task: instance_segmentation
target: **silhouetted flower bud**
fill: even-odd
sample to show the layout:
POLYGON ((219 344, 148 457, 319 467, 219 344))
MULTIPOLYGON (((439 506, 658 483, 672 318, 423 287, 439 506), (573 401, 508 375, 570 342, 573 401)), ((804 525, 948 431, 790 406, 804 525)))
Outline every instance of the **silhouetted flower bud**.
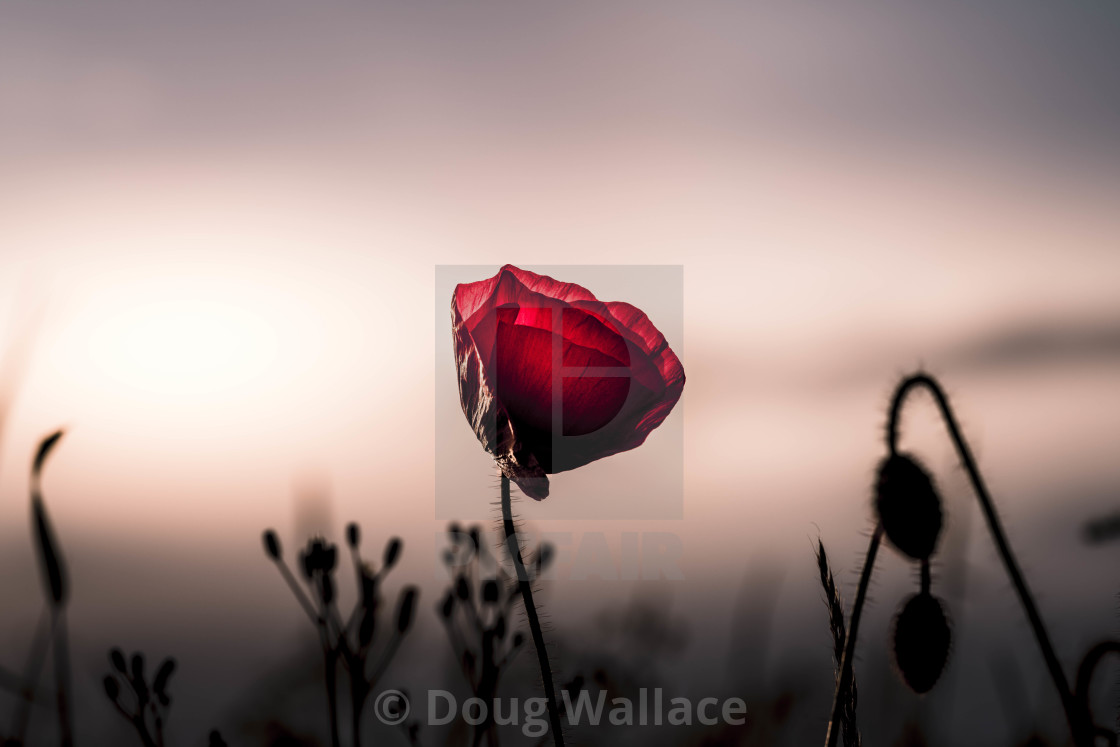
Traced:
POLYGON ((480 530, 478 526, 472 526, 469 531, 469 535, 475 551, 479 550, 481 546, 480 537, 480 530))
POLYGON ((114 676, 106 676, 103 681, 104 689, 107 696, 110 700, 116 702, 120 693, 120 685, 114 676))
POLYGON ((152 689, 154 694, 158 699, 162 705, 166 706, 170 704, 170 699, 165 691, 170 677, 176 666, 176 662, 174 658, 168 656, 162 663, 156 673, 153 683, 152 689))
POLYGON ((263 542, 266 553, 272 560, 277 561, 281 559, 281 548, 276 532, 270 529, 263 532, 263 542))
POLYGON ((448 526, 447 530, 450 541, 454 544, 458 544, 461 540, 463 536, 462 530, 460 526, 457 522, 451 522, 448 526))
POLYGON ((894 621, 891 639, 894 664, 901 677, 912 690, 919 694, 927 692, 933 687, 944 669, 949 657, 951 637, 949 625, 940 602, 927 591, 911 596, 894 621))
POLYGON ((360 543, 360 527, 355 521, 348 524, 346 532, 348 545, 352 549, 357 549, 360 543))
POLYGON ((520 631, 514 634, 512 641, 512 647, 517 648, 524 644, 524 636, 520 631))
POLYGON ((394 537, 388 543, 385 549, 383 561, 384 570, 388 570, 394 566, 398 560, 401 552, 402 544, 400 538, 394 537))
POLYGON ((455 596, 449 591, 445 593, 445 594, 441 602, 439 611, 442 617, 449 619, 453 612, 455 601, 455 596))
POLYGON ((497 580, 489 579, 483 583, 482 592, 483 601, 487 603, 496 603, 499 598, 500 590, 497 580))
POLYGON ((464 601, 469 601, 471 597, 471 593, 470 586, 464 576, 459 575, 456 580, 456 593, 459 598, 464 601))
POLYGON ((117 648, 113 648, 110 652, 110 660, 114 668, 115 669, 122 674, 127 674, 127 669, 125 657, 121 649, 117 648))
POLYGON ((930 476, 917 460, 906 454, 895 454, 886 458, 880 466, 875 491, 875 506, 879 519, 889 540, 898 550, 917 560, 928 559, 934 550, 942 525, 942 516, 940 499, 930 476))
POLYGON ((414 609, 418 592, 416 588, 409 586, 402 592, 397 615, 397 628, 400 633, 406 632, 412 623, 414 609))

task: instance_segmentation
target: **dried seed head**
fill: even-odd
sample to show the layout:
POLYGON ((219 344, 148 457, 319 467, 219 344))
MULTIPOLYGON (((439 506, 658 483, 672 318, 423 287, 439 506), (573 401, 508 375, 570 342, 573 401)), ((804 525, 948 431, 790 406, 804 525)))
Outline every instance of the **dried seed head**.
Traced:
POLYGON ((911 596, 895 619, 891 636, 894 664, 901 677, 912 690, 919 694, 927 692, 934 686, 945 667, 949 657, 951 637, 949 624, 940 601, 926 591, 911 596))
POLYGON ((888 539, 898 550, 916 560, 927 560, 933 552, 942 526, 941 502, 931 477, 916 459, 906 454, 893 454, 885 459, 880 466, 875 491, 875 509, 888 539))
POLYGON ((402 545, 400 538, 395 537, 390 540, 386 546, 383 559, 383 566, 384 570, 388 570, 395 565, 400 556, 402 545))
POLYGON ((271 560, 278 561, 281 557, 281 548, 276 532, 270 529, 263 532, 263 542, 266 553, 271 560))
POLYGON ((348 524, 346 531, 347 543, 351 549, 357 549, 360 543, 360 527, 355 521, 348 524))

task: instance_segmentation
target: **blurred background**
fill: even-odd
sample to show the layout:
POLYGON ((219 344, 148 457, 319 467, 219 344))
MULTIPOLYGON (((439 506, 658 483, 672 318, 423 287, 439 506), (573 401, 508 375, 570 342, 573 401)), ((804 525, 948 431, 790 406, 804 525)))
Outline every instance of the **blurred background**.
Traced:
MULTIPOLYGON (((0 21, 0 665, 19 671, 43 607, 27 513, 28 465, 41 436, 67 427, 43 481, 47 501, 71 570, 73 652, 80 744, 130 743, 99 687, 110 645, 179 657, 169 744, 196 745, 217 725, 233 744, 262 744, 271 719, 318 740, 326 738, 321 690, 281 698, 284 671, 316 677, 315 636, 260 549, 260 530, 275 526, 290 553, 315 531, 338 540, 346 521, 360 521, 371 544, 399 534, 406 551, 392 583, 421 585, 420 619, 385 681, 419 689, 456 678, 455 663, 432 610, 446 584, 432 470, 439 388, 455 387, 453 357, 432 342, 448 300, 434 297, 437 265, 533 265, 683 264, 684 332, 674 340, 689 379, 676 413, 684 432, 683 520, 579 521, 559 516, 575 474, 555 476, 549 500, 519 506, 531 532, 603 533, 616 551, 624 532, 669 532, 680 538, 683 581, 564 580, 564 563, 543 591, 562 672, 597 660, 684 693, 749 695, 751 731, 714 735, 687 730, 583 735, 586 743, 802 744, 823 736, 832 684, 831 640, 812 548, 820 535, 850 602, 870 526, 869 496, 892 385, 919 366, 942 378, 972 444, 1068 672, 1092 642, 1117 633, 1120 543, 1084 528, 1120 511, 1120 140, 1120 9, 1113 5, 664 2, 424 2, 52 3, 6 0, 0 21)), ((932 407, 920 396, 907 409, 904 441, 937 475, 949 517, 933 585, 954 616, 954 654, 944 680, 924 699, 908 693, 890 671, 885 640, 892 613, 915 586, 913 569, 892 551, 881 556, 859 645, 860 723, 868 744, 1018 744, 1036 732, 1058 744, 1066 737, 1059 707, 1020 609, 932 407)), ((494 520, 495 480, 479 450, 480 469, 461 475, 484 526, 494 520)), ((603 485, 624 482, 637 451, 589 466, 603 485)), ((1116 666, 1096 679, 1098 721, 1113 723, 1116 666)), ((52 744, 49 709, 38 710, 33 731, 52 744)), ((606 282, 597 297, 641 302, 606 282)), ((452 418, 460 440, 474 439, 465 420, 452 418)))

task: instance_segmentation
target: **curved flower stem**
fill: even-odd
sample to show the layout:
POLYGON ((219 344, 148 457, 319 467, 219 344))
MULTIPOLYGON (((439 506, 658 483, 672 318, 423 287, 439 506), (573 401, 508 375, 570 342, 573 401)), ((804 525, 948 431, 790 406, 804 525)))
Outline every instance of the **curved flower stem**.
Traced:
POLYGON ((881 542, 883 531, 881 524, 877 524, 872 533, 861 574, 856 597, 854 602, 843 655, 834 695, 826 739, 826 747, 835 747, 840 728, 840 720, 844 695, 849 691, 852 674, 852 665, 860 620, 877 552, 881 542))
POLYGON ((518 584, 537 656, 547 700, 549 717, 555 746, 560 747, 564 745, 561 722, 552 674, 544 639, 533 596, 530 578, 524 564, 512 516, 511 501, 511 488, 509 478, 502 473, 501 480, 501 502, 503 526, 507 549, 514 566, 518 584))
POLYGON ((950 437, 972 484, 994 542, 1027 616, 1052 680, 1059 694, 1075 745, 1091 744, 1092 736, 1085 731, 1085 726, 1077 716, 1075 701, 1042 620, 1005 536, 990 496, 970 450, 961 433, 946 396, 937 381, 925 374, 915 374, 902 381, 895 392, 890 411, 887 439, 891 454, 897 453, 898 428, 902 405, 906 396, 912 389, 923 387, 932 394, 941 413, 950 437))

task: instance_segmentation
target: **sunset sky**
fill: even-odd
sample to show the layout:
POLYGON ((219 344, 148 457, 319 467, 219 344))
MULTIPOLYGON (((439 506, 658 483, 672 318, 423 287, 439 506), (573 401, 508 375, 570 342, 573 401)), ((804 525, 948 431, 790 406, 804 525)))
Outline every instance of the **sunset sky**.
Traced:
MULTIPOLYGON (((437 599, 436 434, 477 448, 455 402, 447 292, 436 268, 475 265, 481 280, 507 261, 525 267, 576 265, 681 265, 684 316, 669 339, 689 376, 677 413, 683 453, 683 520, 601 521, 571 512, 564 496, 624 484, 643 469, 640 449, 555 478, 549 500, 519 506, 530 528, 545 532, 603 532, 615 547, 623 531, 671 532, 682 538, 684 581, 670 590, 695 637, 694 666, 720 660, 738 588, 754 566, 784 568, 777 644, 828 650, 810 543, 820 534, 850 587, 870 520, 869 491, 890 389, 900 376, 923 365, 944 380, 1064 654, 1115 628, 1117 545, 1083 545, 1081 525, 1120 507, 1120 140, 1120 5, 913 4, 909 5, 704 2, 243 3, 4 2, 0 7, 0 348, 27 352, 1 358, 10 403, 0 458, 0 598, 13 600, 0 623, 3 665, 17 667, 39 610, 27 520, 27 467, 38 439, 58 427, 68 428, 44 479, 47 499, 74 571, 76 648, 99 653, 115 632, 151 641, 170 619, 184 640, 215 628, 200 611, 220 606, 238 611, 225 644, 266 620, 281 620, 243 652, 258 664, 302 622, 258 547, 261 529, 274 525, 292 548, 310 531, 340 532, 347 519, 361 520, 371 538, 406 537, 401 576, 425 584, 425 610, 437 599)), ((1009 620, 1026 670, 1038 661, 953 455, 928 405, 913 404, 906 437, 942 481, 974 576, 966 605, 993 630, 1009 620)), ((586 618, 609 601, 634 592, 626 583, 558 583, 550 590, 558 625, 586 618)), ((495 477, 480 449, 463 461, 464 520, 492 520, 495 477)), ((909 568, 889 556, 869 629, 886 626, 896 589, 910 588, 909 568)), ((609 277, 590 289, 602 299, 658 305, 609 277)))

